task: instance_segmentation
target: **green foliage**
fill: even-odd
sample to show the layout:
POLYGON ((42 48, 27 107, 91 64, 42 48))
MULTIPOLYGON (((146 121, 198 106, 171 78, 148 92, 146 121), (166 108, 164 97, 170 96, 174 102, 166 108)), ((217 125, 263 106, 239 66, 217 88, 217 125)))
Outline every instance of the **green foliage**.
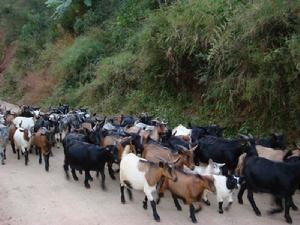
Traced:
MULTIPOLYGON (((5 27, 8 40, 17 40, 17 54, 14 69, 9 71, 10 76, 15 72, 20 75, 26 69, 49 67, 49 71, 58 78, 59 82, 52 95, 45 103, 67 102, 74 106, 89 106, 95 111, 107 114, 123 113, 134 114, 145 110, 170 121, 171 125, 189 122, 197 124, 217 123, 228 128, 227 135, 231 136, 237 132, 259 134, 273 130, 280 130, 292 133, 299 131, 300 93, 299 87, 300 83, 300 1, 267 0, 263 1, 229 0, 192 0, 168 1, 173 4, 159 5, 157 0, 104 0, 94 1, 74 0, 46 1, 53 10, 40 10, 28 16, 28 8, 17 7, 7 0, 0 8, 0 27, 5 27), (65 37, 71 34, 70 43, 62 45, 56 42, 63 35, 65 37), (55 21, 50 17, 54 10, 58 17, 55 21), (16 18, 10 28, 7 21, 12 18, 16 18)), ((40 7, 37 0, 30 0, 27 7, 36 10, 40 7)), ((7 79, 6 84, 11 87, 19 86, 14 79, 7 79)))
POLYGON ((75 87, 80 84, 84 84, 91 81, 94 78, 94 74, 92 72, 94 69, 94 64, 96 64, 104 50, 102 43, 97 40, 93 37, 81 37, 76 39, 76 41, 68 48, 64 51, 60 57, 59 62, 58 60, 56 71, 61 80, 64 84, 65 87, 75 87))

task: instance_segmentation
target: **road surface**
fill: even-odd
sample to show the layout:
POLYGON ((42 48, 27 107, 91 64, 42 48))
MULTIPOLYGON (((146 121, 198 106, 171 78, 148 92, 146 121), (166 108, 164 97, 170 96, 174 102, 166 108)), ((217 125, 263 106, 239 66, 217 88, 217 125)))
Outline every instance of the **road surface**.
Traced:
MULTIPOLYGON (((128 201, 124 206, 120 202, 119 179, 115 181, 111 180, 106 170, 107 191, 103 191, 100 187, 100 183, 98 178, 94 178, 90 189, 85 188, 83 182, 84 176, 78 174, 79 178, 78 182, 71 179, 67 181, 63 169, 63 151, 61 147, 53 149, 54 156, 50 158, 50 170, 47 174, 44 169, 44 165, 39 165, 37 156, 33 154, 29 154, 30 161, 28 166, 24 166, 24 156, 19 161, 9 148, 7 152, 7 156, 6 165, 0 167, 0 225, 52 225, 56 224, 63 225, 89 225, 140 224, 158 224, 153 220, 151 208, 146 211, 142 208, 143 193, 138 192, 133 192, 134 198, 133 202, 128 201)), ((235 201, 230 211, 220 215, 217 211, 217 204, 213 195, 209 196, 212 203, 210 207, 204 206, 202 211, 197 214, 198 224, 220 224, 225 225, 244 224, 269 225, 286 224, 282 213, 271 217, 267 213, 271 201, 269 195, 256 194, 255 199, 262 212, 262 217, 256 217, 247 200, 246 195, 244 197, 244 205, 240 205, 235 201)), ((185 224, 192 224, 188 215, 188 207, 183 205, 183 211, 177 211, 168 192, 157 208, 161 218, 160 224, 180 225, 185 224)), ((300 220, 300 212, 290 211, 295 224, 299 224, 300 220)), ((298 192, 295 197, 295 203, 300 207, 300 196, 298 192)), ((96 176, 93 172, 91 176, 96 176)))

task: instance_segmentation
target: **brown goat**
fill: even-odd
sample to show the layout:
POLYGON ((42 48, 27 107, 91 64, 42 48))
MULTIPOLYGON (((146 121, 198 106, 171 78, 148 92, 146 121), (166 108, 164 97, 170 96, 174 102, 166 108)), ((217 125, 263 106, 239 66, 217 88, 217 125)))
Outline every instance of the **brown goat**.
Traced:
POLYGON ((52 145, 50 136, 51 134, 50 132, 45 130, 44 128, 40 128, 34 135, 32 144, 36 146, 38 148, 39 156, 39 164, 43 163, 42 162, 42 155, 43 153, 45 164, 45 169, 48 173, 49 169, 49 158, 51 151, 51 149, 52 145))
POLYGON ((186 205, 189 205, 190 209, 190 217, 193 223, 196 223, 197 221, 195 214, 196 211, 194 207, 193 202, 199 202, 202 200, 202 196, 205 189, 206 189, 212 192, 215 192, 214 180, 212 176, 203 176, 192 174, 186 173, 179 169, 176 169, 177 181, 175 182, 171 180, 165 179, 161 187, 160 186, 159 194, 162 195, 164 190, 168 189, 171 193, 177 210, 182 210, 180 205, 178 201, 178 198, 182 199, 186 205))
POLYGON ((159 162, 162 158, 166 161, 171 162, 177 159, 178 159, 178 162, 174 165, 178 168, 183 168, 184 165, 192 169, 193 169, 194 165, 193 158, 193 153, 197 146, 194 147, 189 150, 185 149, 182 148, 177 154, 172 153, 172 151, 168 148, 162 146, 158 144, 144 144, 144 148, 143 152, 142 157, 150 161, 157 162, 159 162))
POLYGON ((127 129, 126 128, 126 132, 131 133, 136 133, 140 132, 140 136, 144 138, 142 139, 145 140, 145 141, 151 139, 155 141, 159 141, 161 136, 165 134, 167 131, 168 130, 166 124, 162 123, 157 123, 153 130, 144 130, 138 127, 136 127, 134 126, 127 129))

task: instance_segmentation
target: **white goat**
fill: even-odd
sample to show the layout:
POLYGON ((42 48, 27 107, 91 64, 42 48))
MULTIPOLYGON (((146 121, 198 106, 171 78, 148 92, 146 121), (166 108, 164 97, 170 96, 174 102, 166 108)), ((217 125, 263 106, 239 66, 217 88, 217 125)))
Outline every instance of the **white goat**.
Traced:
POLYGON ((129 153, 131 147, 126 146, 123 152, 120 168, 121 201, 124 205, 125 201, 124 192, 124 188, 126 185, 130 200, 132 199, 131 188, 137 190, 143 190, 146 196, 143 204, 144 209, 147 209, 147 201, 150 201, 153 213, 153 216, 156 221, 160 221, 160 218, 156 210, 156 203, 157 193, 156 186, 158 182, 163 176, 170 179, 177 180, 177 177, 173 168, 168 163, 164 162, 154 163, 141 158, 132 153, 129 153))
POLYGON ((30 131, 30 130, 27 129, 17 128, 13 137, 14 139, 14 143, 16 147, 18 155, 18 161, 20 158, 20 148, 23 154, 24 152, 25 160, 25 165, 29 164, 28 163, 28 152, 30 148, 31 145, 32 135, 30 131))
POLYGON ((24 117, 17 117, 13 119, 13 123, 16 127, 20 127, 21 128, 30 130, 30 129, 34 127, 35 121, 33 117, 28 117, 30 118, 24 117))
MULTIPOLYGON (((219 175, 213 175, 215 188, 216 188, 216 195, 219 206, 219 213, 222 214, 223 212, 223 207, 222 209, 223 203, 226 199, 228 201, 228 205, 226 206, 225 210, 229 210, 229 209, 233 202, 233 196, 232 198, 233 190, 238 188, 239 184, 239 178, 232 175, 225 177, 227 176, 219 175)), ((207 194, 203 194, 203 199, 206 204, 210 204, 208 199, 207 198, 207 194)))

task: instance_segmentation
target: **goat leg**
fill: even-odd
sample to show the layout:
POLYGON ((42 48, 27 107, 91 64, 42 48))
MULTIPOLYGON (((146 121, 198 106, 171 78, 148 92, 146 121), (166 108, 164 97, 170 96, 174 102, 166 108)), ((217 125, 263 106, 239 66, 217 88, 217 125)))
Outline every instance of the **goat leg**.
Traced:
MULTIPOLYGON (((36 145, 35 147, 35 154, 38 155, 39 153, 39 149, 36 145)), ((32 153, 32 148, 30 148, 30 153, 32 153)))
POLYGON ((227 206, 225 208, 226 212, 227 211, 230 209, 233 202, 231 201, 229 201, 227 206))
POLYGON ((4 148, 3 151, 3 159, 6 160, 6 148, 4 148))
POLYGON ((210 206, 210 202, 207 197, 207 193, 208 193, 205 189, 203 195, 202 199, 204 203, 208 206, 210 206))
POLYGON ((68 169, 68 164, 65 162, 63 167, 66 175, 66 178, 69 179, 69 175, 68 171, 69 167, 68 169))
POLYGON ((177 199, 176 195, 172 194, 172 197, 174 201, 174 203, 178 211, 181 211, 182 209, 182 208, 179 203, 178 201, 178 197, 177 199))
POLYGON ((108 163, 108 168, 109 174, 111 178, 111 179, 116 180, 116 178, 114 174, 114 170, 112 168, 112 163, 108 163))
POLYGON ((221 214, 223 214, 223 210, 222 205, 223 207, 223 202, 220 202, 218 203, 219 207, 218 212, 221 214))
POLYGON ((78 177, 77 177, 75 169, 71 169, 71 172, 74 180, 77 181, 78 181, 78 177))
POLYGON ((243 195, 246 189, 246 183, 243 183, 240 188, 239 192, 238 193, 238 200, 239 204, 243 204, 243 195))
POLYGON ((4 165, 5 164, 4 159, 4 154, 2 153, 0 153, 0 156, 2 165, 4 165))
POLYGON ((16 151, 14 141, 12 139, 11 143, 11 147, 13 151, 14 154, 16 154, 16 151))
POLYGON ((197 223, 197 220, 195 216, 195 209, 192 203, 190 205, 190 217, 193 223, 197 223))
POLYGON ((87 170, 85 170, 85 178, 84 183, 86 188, 90 188, 89 179, 89 171, 87 170))
POLYGON ((89 174, 91 173, 88 173, 88 179, 91 181, 93 181, 93 177, 89 174))
POLYGON ((17 149, 17 155, 19 161, 20 159, 20 151, 21 150, 17 149))
POLYGON ((132 193, 130 188, 127 187, 127 189, 126 187, 127 193, 131 202, 133 199, 132 193))
POLYGON ((272 209, 267 213, 271 214, 274 214, 279 213, 283 211, 282 198, 278 197, 275 197, 274 202, 275 200, 276 205, 280 206, 279 207, 279 208, 272 209))
POLYGON ((151 203, 152 210, 153 212, 153 216, 155 220, 155 221, 159 222, 160 220, 160 218, 157 212, 156 208, 156 204, 154 200, 153 200, 149 203, 151 203))
POLYGON ((38 150, 39 158, 39 164, 42 164, 42 158, 41 149, 38 149, 38 147, 36 147, 37 152, 38 150))
POLYGON ((100 169, 101 181, 101 186, 103 190, 106 190, 105 181, 105 177, 104 168, 102 168, 100 169))
POLYGON ((28 153, 29 153, 27 149, 26 148, 24 153, 25 159, 25 164, 27 167, 29 159, 28 158, 28 153))
POLYGON ((248 192, 247 196, 250 203, 254 211, 257 216, 261 216, 261 212, 260 211, 256 205, 255 200, 254 202, 253 193, 251 189, 250 191, 248 187, 248 192))
POLYGON ((143 208, 146 210, 148 206, 147 203, 148 203, 148 199, 146 195, 143 202, 143 208))
POLYGON ((125 204, 126 200, 125 202, 124 189, 124 185, 121 184, 120 186, 121 198, 121 203, 124 204, 125 204))
POLYGON ((49 169, 49 153, 45 155, 44 156, 45 165, 45 169, 48 173, 49 169))
POLYGON ((285 200, 285 216, 286 222, 291 224, 292 223, 292 219, 289 212, 289 209, 291 205, 292 197, 290 196, 288 197, 286 197, 285 200))
POLYGON ((297 211, 298 209, 298 208, 295 204, 291 196, 291 206, 292 210, 297 211))

